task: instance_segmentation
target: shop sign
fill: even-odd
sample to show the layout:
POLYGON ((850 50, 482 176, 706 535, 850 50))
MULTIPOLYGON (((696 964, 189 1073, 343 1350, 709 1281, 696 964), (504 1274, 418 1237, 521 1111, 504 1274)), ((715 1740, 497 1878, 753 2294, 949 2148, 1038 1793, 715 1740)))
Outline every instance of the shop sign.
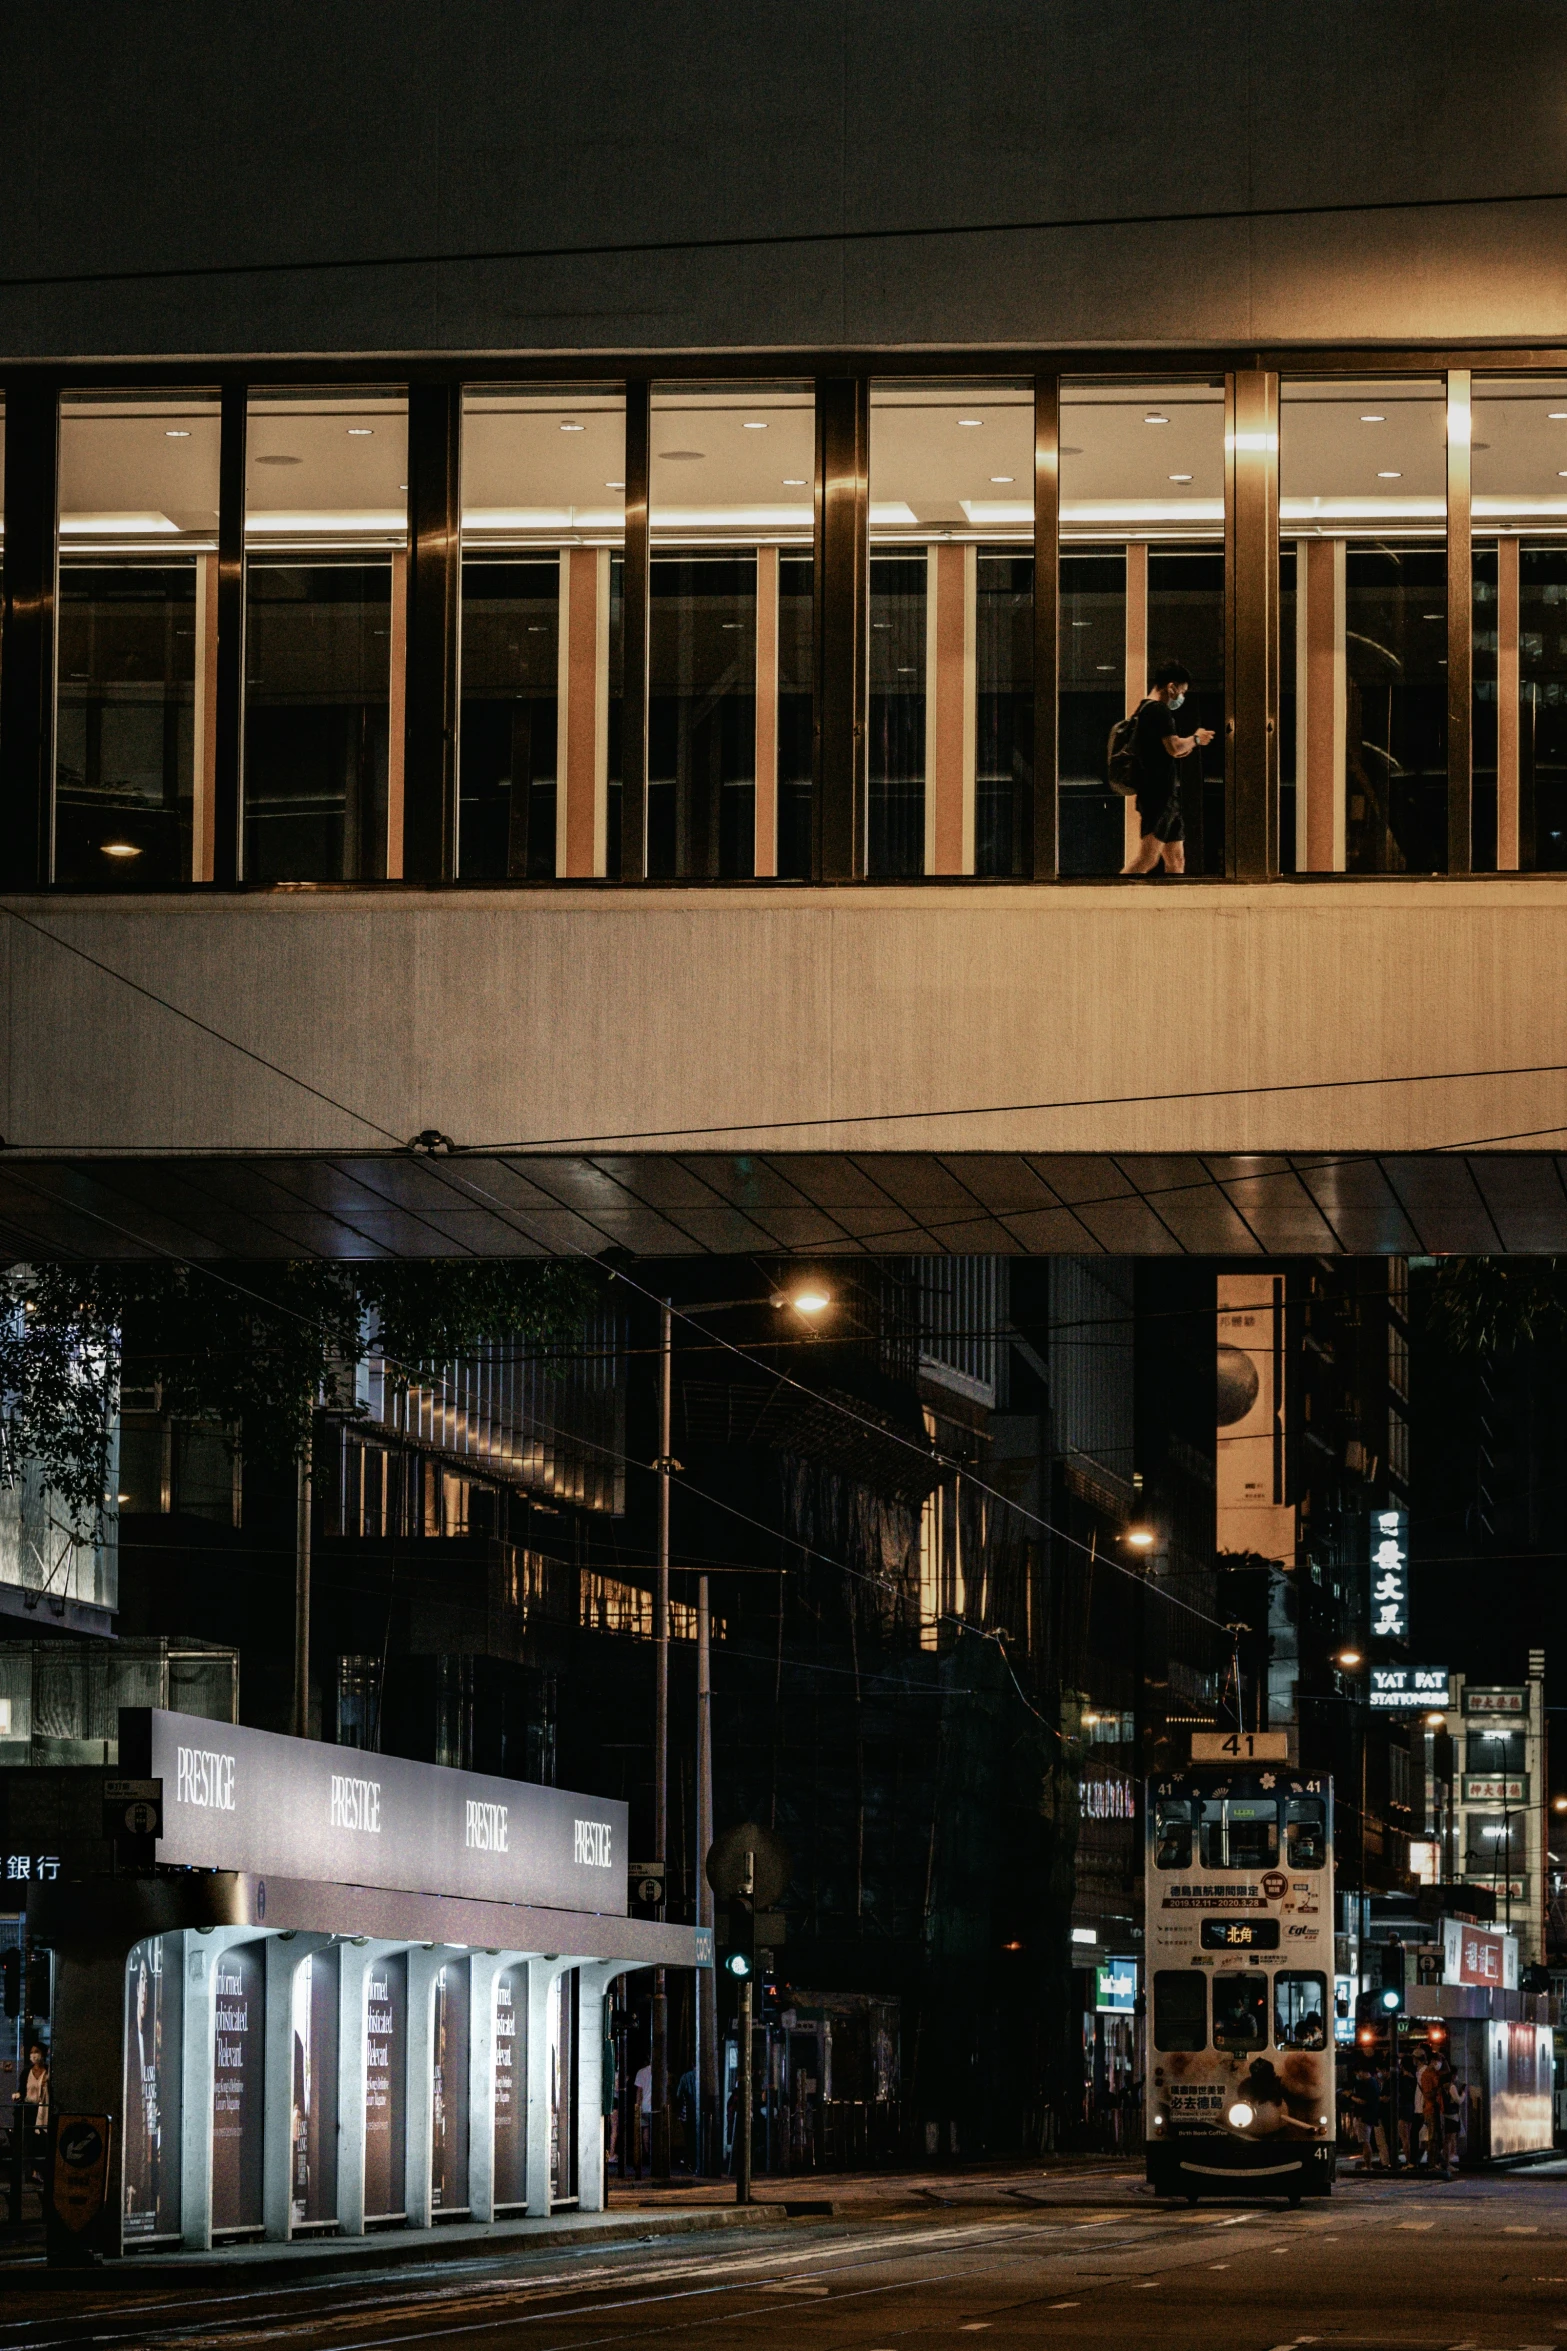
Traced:
POLYGON ((627 1913, 628 1809, 624 1803, 529 1783, 509 1781, 152 1709, 123 1709, 120 1739, 163 1781, 163 1827, 155 1848, 159 1864, 535 1905, 622 1917, 627 1913))
POLYGON ((1523 1717, 1527 1711, 1527 1691, 1521 1688, 1477 1687, 1470 1685, 1465 1688, 1463 1696, 1464 1714, 1523 1717))
POLYGON ((1462 1784, 1462 1799, 1467 1803, 1525 1803, 1527 1799, 1527 1780, 1523 1777, 1466 1776, 1462 1784))
POLYGON ((1443 1920, 1444 1980, 1447 1984, 1475 1985, 1503 1989, 1517 1989, 1518 1977, 1518 1943, 1516 1935, 1449 1918, 1443 1920))
POLYGON ((1367 1704, 1375 1711, 1444 1710, 1451 1703, 1449 1669, 1434 1667, 1372 1667, 1370 1675, 1367 1704))
POLYGON ((1132 2013, 1135 2009, 1137 1982, 1136 1961, 1134 1957, 1112 1957, 1096 1969, 1096 2011, 1102 2013, 1132 2013))
POLYGON ((1131 1822, 1135 1817, 1135 1801, 1131 1780, 1122 1774, 1108 1774, 1082 1782, 1080 1789, 1080 1805, 1082 1817, 1088 1820, 1117 1820, 1131 1822))
POLYGON ((1407 1640, 1409 1627, 1408 1616, 1407 1514, 1396 1509, 1372 1512, 1370 1522, 1370 1634, 1373 1639, 1407 1640))

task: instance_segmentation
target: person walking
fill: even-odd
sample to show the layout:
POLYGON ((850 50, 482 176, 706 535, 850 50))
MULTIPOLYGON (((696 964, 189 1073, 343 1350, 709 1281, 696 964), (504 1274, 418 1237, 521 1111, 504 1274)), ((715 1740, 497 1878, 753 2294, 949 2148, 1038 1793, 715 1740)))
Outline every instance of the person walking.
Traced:
POLYGON ((1190 686, 1189 674, 1181 663, 1167 660, 1156 668, 1147 697, 1137 711, 1133 763, 1136 805, 1141 837, 1138 849, 1122 870, 1126 876, 1151 875, 1162 865, 1172 876, 1184 873, 1185 822, 1181 807, 1179 763, 1213 741, 1213 730, 1199 726, 1184 734, 1175 717, 1186 701, 1190 686))
POLYGON ((1432 2052, 1427 2051, 1417 2079, 1417 2084, 1424 2135, 1424 2165, 1429 2172, 1446 2169, 1445 2150, 1444 2089, 1443 2074, 1432 2052))
POLYGON ((1378 2164, 1380 2143, 1380 2161, 1386 2162, 1386 2141, 1384 2129, 1384 2089, 1382 2077, 1375 2063, 1364 2066, 1360 2076, 1360 2117, 1363 2148, 1362 2170, 1369 2173, 1378 2164))

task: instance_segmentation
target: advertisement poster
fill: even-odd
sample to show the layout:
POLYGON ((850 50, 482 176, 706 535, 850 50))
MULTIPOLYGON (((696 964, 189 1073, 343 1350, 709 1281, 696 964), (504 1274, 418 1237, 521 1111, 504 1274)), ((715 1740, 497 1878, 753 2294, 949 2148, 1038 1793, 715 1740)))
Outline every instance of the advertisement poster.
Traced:
POLYGON ((1286 1498, 1286 1397, 1284 1373, 1284 1282, 1278 1275, 1229 1273, 1217 1277, 1218 1333, 1216 1376, 1216 1489, 1218 1549, 1224 1554, 1257 1556, 1293 1565, 1296 1552, 1295 1509, 1286 1498))
POLYGON ((338 2022, 338 1963, 335 1949, 306 1956, 294 1973, 292 1991, 292 2215, 296 2226, 324 2223, 336 2217, 336 2101, 338 2022))
POLYGON ((407 1954, 376 1959, 367 1970, 365 2018, 365 2102, 364 2196, 366 2218, 402 2217, 405 2211, 404 2104, 407 1991, 407 1954))
POLYGON ((180 2233, 180 2107, 181 1981, 178 1938, 169 1938, 167 1971, 165 1938, 155 1937, 136 1945, 127 1961, 123 2175, 123 2229, 125 2241, 178 2240, 180 2233))
POLYGON ((468 2210, 469 1962, 453 1959, 440 1969, 435 1982, 431 2197, 432 2211, 444 2212, 468 2210))
POLYGON ((212 2184, 212 2222, 214 2233, 257 2227, 262 2223, 262 2158, 264 2110, 264 1944, 234 1945, 213 1960, 214 2038, 212 2184))
POLYGON ((527 1963, 518 1963, 500 1971, 495 1983, 494 2046, 494 2198, 496 2211, 523 2209, 526 2201, 526 2031, 527 1963))

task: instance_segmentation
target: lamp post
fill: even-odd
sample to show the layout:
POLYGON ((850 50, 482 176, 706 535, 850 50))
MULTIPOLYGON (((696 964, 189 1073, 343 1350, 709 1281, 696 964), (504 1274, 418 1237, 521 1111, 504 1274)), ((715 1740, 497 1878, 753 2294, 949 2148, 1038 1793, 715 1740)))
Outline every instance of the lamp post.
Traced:
MULTIPOLYGON (((659 1478, 657 1580, 655 1599, 654 1858, 664 1890, 656 1910, 660 1920, 667 1915, 669 1736, 670 1481, 681 1465, 672 1457, 673 1304, 668 1297, 660 1302, 660 1372, 659 1453, 653 1465, 659 1478)), ((709 1579, 703 1573, 698 1582, 697 1692, 697 1924, 713 1925, 712 1897, 703 1866, 713 1833, 709 1579)), ((655 1968, 651 2010, 650 2088, 652 2177, 661 2181, 670 2178, 670 2121, 667 1982, 664 1966, 655 1968)), ((717 2101, 716 2001, 710 1985, 704 2000, 700 1969, 696 1979, 696 2047, 698 2140, 717 2101)), ((801 1282, 791 1292, 775 1291, 767 1297, 700 1303, 683 1311, 685 1319, 765 1305, 797 1314, 808 1323, 833 1306, 832 1294, 817 1282, 801 1282)))
MULTIPOLYGON (((1369 1896, 1366 1881, 1366 1830, 1367 1752, 1366 1724, 1360 1699, 1358 1694, 1352 1697, 1353 1719, 1359 1742, 1359 1801, 1357 1834, 1358 1892, 1357 1915, 1357 1993, 1365 1989, 1368 1907, 1369 1896)), ((1364 1664, 1362 1653, 1351 1645, 1337 1652, 1333 1662, 1346 1674, 1357 1672, 1364 1664)))

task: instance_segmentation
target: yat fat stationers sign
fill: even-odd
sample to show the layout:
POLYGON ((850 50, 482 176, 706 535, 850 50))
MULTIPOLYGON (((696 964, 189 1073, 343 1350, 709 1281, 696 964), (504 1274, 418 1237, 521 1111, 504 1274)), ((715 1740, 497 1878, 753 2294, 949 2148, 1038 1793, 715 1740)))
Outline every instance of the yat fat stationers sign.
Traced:
POLYGON ((1446 1710, 1452 1702, 1449 1669, 1434 1667, 1372 1667, 1366 1701, 1371 1709, 1385 1711, 1446 1710))
POLYGON ((148 1709, 121 1712, 121 1752, 163 1786, 162 1831, 155 1850, 161 1863, 498 1901, 618 1916, 627 1913, 628 1812, 623 1803, 148 1709))
POLYGON ((1397 1510, 1374 1511, 1370 1518, 1370 1634, 1373 1639, 1407 1640, 1409 1630, 1408 1587, 1407 1513, 1397 1510))

